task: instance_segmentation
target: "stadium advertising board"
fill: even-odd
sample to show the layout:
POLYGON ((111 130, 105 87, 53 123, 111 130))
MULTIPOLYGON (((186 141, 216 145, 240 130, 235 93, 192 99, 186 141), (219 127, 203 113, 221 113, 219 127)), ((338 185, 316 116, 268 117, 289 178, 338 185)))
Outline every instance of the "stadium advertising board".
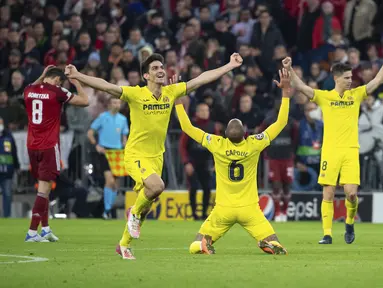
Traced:
MULTIPOLYGON (((193 220, 192 213, 189 201, 189 195, 187 191, 169 191, 162 194, 160 198, 155 201, 148 217, 149 219, 166 220, 193 220)), ((289 221, 317 221, 321 219, 321 206, 322 194, 318 192, 310 193, 293 193, 287 212, 289 221)), ((374 222, 383 222, 383 212, 377 207, 382 207, 383 203, 383 193, 372 193, 359 195, 359 206, 358 213, 356 217, 356 221, 365 222, 371 222, 374 215, 374 222), (374 194, 378 194, 381 198, 374 198, 378 201, 373 201, 374 194)), ((259 204, 267 219, 272 220, 275 212, 273 200, 271 196, 267 194, 261 194, 259 204)), ((346 216, 345 199, 343 194, 338 194, 334 201, 334 221, 344 221, 346 216)), ((125 198, 125 208, 132 206, 136 198, 136 192, 128 191, 125 198)), ((201 216, 202 206, 202 192, 198 191, 197 196, 197 214, 201 216)), ((213 190, 210 202, 209 212, 212 209, 215 197, 215 193, 213 190)))

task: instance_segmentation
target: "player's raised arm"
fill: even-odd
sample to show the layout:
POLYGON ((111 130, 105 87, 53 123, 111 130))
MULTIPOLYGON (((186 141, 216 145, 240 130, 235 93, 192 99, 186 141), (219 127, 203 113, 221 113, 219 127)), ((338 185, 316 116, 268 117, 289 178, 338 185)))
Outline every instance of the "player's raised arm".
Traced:
POLYGON ((81 84, 78 80, 73 79, 69 79, 70 83, 74 85, 76 88, 77 92, 77 96, 74 97, 70 99, 68 103, 72 105, 77 106, 85 107, 89 105, 89 100, 88 96, 85 92, 81 84))
POLYGON ((383 66, 382 66, 377 74, 366 86, 366 91, 367 95, 371 94, 372 93, 382 84, 383 84, 383 66))
POLYGON ((203 137, 205 133, 205 132, 200 129, 193 126, 185 110, 181 101, 180 100, 176 100, 175 102, 176 106, 176 110, 182 130, 189 136, 197 142, 202 144, 203 137))
POLYGON ((202 74, 186 83, 186 87, 187 93, 189 93, 199 88, 199 87, 214 81, 216 80, 225 74, 238 67, 242 64, 243 60, 241 56, 237 53, 233 53, 230 58, 230 62, 225 65, 215 69, 204 72, 202 74))
POLYGON ((108 93, 114 97, 118 98, 121 96, 122 92, 122 88, 116 85, 110 83, 101 78, 94 77, 86 75, 77 71, 76 67, 72 65, 67 65, 65 69, 65 75, 70 79, 75 79, 86 85, 98 90, 108 93))
POLYGON ((282 98, 281 105, 278 116, 277 121, 268 127, 265 131, 269 137, 271 141, 277 137, 280 132, 284 129, 288 122, 289 107, 290 99, 290 95, 289 91, 291 78, 289 73, 285 68, 279 71, 280 78, 280 82, 274 80, 277 86, 282 89, 282 98))
POLYGON ((314 90, 310 87, 305 84, 296 74, 294 70, 292 68, 292 59, 289 57, 284 58, 282 61, 283 66, 290 74, 292 84, 297 90, 301 92, 307 97, 311 100, 314 96, 314 90))

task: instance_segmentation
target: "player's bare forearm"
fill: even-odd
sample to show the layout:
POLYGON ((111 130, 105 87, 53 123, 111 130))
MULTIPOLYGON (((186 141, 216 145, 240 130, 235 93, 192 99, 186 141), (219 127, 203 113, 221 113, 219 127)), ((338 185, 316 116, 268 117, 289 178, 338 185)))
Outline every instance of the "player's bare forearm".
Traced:
POLYGON ((383 84, 383 66, 382 66, 377 74, 374 79, 371 80, 366 86, 366 91, 367 95, 368 95, 374 92, 379 86, 383 84))
POLYGON ((210 83, 216 80, 225 74, 238 67, 243 63, 243 60, 241 56, 237 53, 233 53, 230 58, 230 62, 227 64, 216 69, 210 70, 203 73, 194 79, 191 80, 187 82, 187 94, 203 85, 210 83))
POLYGON ((72 105, 84 107, 89 106, 89 98, 82 86, 80 82, 71 79, 70 81, 76 88, 77 92, 77 96, 73 98, 72 99, 69 103, 72 105))
POLYGON ((197 89, 202 86, 212 82, 216 80, 232 70, 231 66, 228 64, 225 65, 220 67, 216 69, 210 70, 202 73, 202 74, 195 78, 187 82, 187 93, 189 93, 197 89))
POLYGON ((314 90, 310 87, 308 86, 298 77, 293 69, 290 69, 289 71, 291 75, 292 84, 297 90, 301 92, 307 97, 311 100, 314 96, 314 90))
POLYGON ((181 128, 186 134, 197 142, 202 144, 203 137, 205 133, 205 132, 200 129, 193 126, 182 104, 177 104, 176 106, 176 110, 177 114, 181 127, 181 128))
POLYGON ((89 131, 88 129, 87 136, 89 140, 92 145, 96 145, 97 143, 97 142, 94 136, 94 132, 91 128, 89 131))
POLYGON ((282 100, 281 105, 278 116, 277 121, 268 127, 265 131, 269 137, 271 141, 277 137, 287 124, 288 122, 288 118, 290 99, 287 97, 283 97, 282 100))
POLYGON ((121 96, 122 92, 122 88, 116 85, 110 83, 101 78, 94 77, 86 75, 82 73, 76 73, 74 78, 81 82, 82 83, 95 89, 98 90, 108 93, 114 97, 118 98, 121 96))

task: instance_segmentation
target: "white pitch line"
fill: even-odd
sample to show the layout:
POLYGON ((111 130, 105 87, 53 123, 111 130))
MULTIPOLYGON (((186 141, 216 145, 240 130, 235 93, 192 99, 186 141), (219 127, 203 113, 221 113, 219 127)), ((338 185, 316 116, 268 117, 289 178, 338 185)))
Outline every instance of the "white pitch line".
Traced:
POLYGON ((10 264, 23 263, 40 262, 48 261, 49 260, 48 258, 38 257, 25 256, 8 254, 0 254, 0 257, 18 258, 26 259, 28 260, 24 260, 8 261, 4 262, 0 261, 0 264, 10 264))

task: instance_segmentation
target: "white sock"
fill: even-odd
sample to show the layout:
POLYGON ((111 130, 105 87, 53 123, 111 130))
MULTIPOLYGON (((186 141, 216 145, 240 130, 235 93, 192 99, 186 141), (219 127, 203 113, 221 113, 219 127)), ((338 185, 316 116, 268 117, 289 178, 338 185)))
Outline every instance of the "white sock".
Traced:
POLYGON ((42 227, 42 230, 47 233, 51 231, 50 227, 48 226, 44 227, 42 227))
POLYGON ((36 235, 37 235, 37 231, 35 230, 33 230, 29 229, 28 231, 28 235, 32 236, 32 237, 36 235))

